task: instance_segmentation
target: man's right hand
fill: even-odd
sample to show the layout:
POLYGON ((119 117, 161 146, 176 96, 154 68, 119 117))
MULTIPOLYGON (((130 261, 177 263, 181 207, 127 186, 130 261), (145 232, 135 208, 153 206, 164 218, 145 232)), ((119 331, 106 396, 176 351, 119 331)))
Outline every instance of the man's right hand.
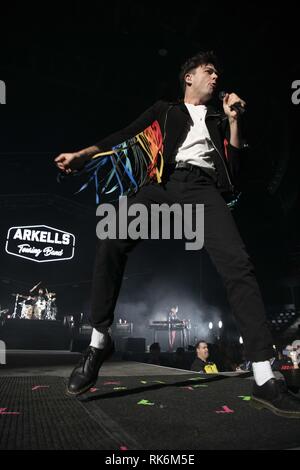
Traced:
POLYGON ((77 152, 73 153, 63 153, 56 157, 54 161, 59 170, 67 174, 69 174, 74 171, 82 169, 86 161, 86 158, 85 158, 77 152))

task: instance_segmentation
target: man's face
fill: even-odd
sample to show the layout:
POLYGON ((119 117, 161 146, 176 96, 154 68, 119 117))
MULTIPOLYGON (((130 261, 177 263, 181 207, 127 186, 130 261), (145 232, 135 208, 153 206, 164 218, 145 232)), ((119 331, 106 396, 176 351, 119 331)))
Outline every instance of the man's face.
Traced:
POLYGON ((188 89, 195 95, 201 97, 203 101, 208 101, 211 99, 214 92, 216 88, 218 77, 218 73, 214 65, 210 64, 201 65, 186 74, 185 78, 188 89))
POLYGON ((201 359, 202 360, 206 361, 208 359, 209 355, 208 347, 207 343, 201 342, 196 350, 197 354, 197 357, 201 359))

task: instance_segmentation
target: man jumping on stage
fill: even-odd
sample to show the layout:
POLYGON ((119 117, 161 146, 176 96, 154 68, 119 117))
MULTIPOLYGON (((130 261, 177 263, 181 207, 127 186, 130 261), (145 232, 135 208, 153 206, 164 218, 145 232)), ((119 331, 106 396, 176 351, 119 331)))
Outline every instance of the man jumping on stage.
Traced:
MULTIPOLYGON (((160 181, 142 185, 136 193, 128 198, 128 206, 135 203, 144 204, 148 209, 153 204, 204 204, 204 246, 221 277, 227 292, 228 299, 244 341, 246 359, 252 360, 255 383, 251 402, 259 408, 264 407, 281 416, 300 418, 300 401, 275 379, 269 362, 273 355, 273 342, 267 323, 265 310, 252 265, 229 209, 221 194, 233 191, 245 150, 240 133, 240 117, 246 104, 236 93, 225 93, 223 99, 223 113, 218 112, 209 105, 217 86, 219 71, 217 59, 212 52, 201 52, 185 62, 181 69, 180 78, 184 97, 183 101, 172 103, 158 101, 126 128, 109 136, 93 146, 74 153, 63 153, 55 159, 57 167, 67 174, 80 169, 98 153, 109 152, 121 143, 129 141, 151 126, 158 137, 162 137, 162 150, 165 168, 160 181)), ((68 394, 78 395, 87 391, 96 382, 102 362, 113 352, 113 343, 107 330, 113 322, 114 309, 118 298, 128 254, 140 240, 128 238, 98 240, 93 280, 90 320, 93 329, 90 346, 83 355, 79 365, 73 371, 68 382, 68 394)))

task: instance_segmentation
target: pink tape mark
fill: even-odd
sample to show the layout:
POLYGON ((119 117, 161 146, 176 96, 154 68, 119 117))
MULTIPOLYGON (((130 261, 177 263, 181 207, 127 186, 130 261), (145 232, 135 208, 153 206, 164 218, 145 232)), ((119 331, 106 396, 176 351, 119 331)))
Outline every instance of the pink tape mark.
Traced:
POLYGON ((19 415, 22 413, 16 412, 6 412, 7 408, 0 408, 0 415, 19 415))
POLYGON ((234 410, 231 410, 228 406, 224 405, 223 407, 222 405, 222 410, 216 411, 216 413, 234 413, 234 410))
POLYGON ((41 385, 37 385, 32 387, 32 391, 39 390, 37 389, 49 388, 49 386, 41 385))
POLYGON ((93 387, 88 390, 92 393, 93 393, 99 390, 98 388, 93 387))
POLYGON ((129 449, 125 446, 120 446, 120 449, 118 449, 122 451, 126 451, 129 449))
POLYGON ((182 386, 184 387, 180 387, 180 388, 192 391, 194 390, 194 388, 190 386, 182 386))

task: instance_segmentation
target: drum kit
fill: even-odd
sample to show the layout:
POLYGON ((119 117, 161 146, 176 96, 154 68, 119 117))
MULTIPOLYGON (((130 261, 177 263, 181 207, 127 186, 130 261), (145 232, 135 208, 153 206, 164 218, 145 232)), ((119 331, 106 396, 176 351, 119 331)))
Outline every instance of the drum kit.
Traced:
POLYGON ((15 303, 14 311, 11 318, 18 319, 41 320, 56 320, 57 311, 56 302, 56 293, 46 291, 45 295, 38 295, 34 296, 17 293, 11 294, 16 298, 15 303))

